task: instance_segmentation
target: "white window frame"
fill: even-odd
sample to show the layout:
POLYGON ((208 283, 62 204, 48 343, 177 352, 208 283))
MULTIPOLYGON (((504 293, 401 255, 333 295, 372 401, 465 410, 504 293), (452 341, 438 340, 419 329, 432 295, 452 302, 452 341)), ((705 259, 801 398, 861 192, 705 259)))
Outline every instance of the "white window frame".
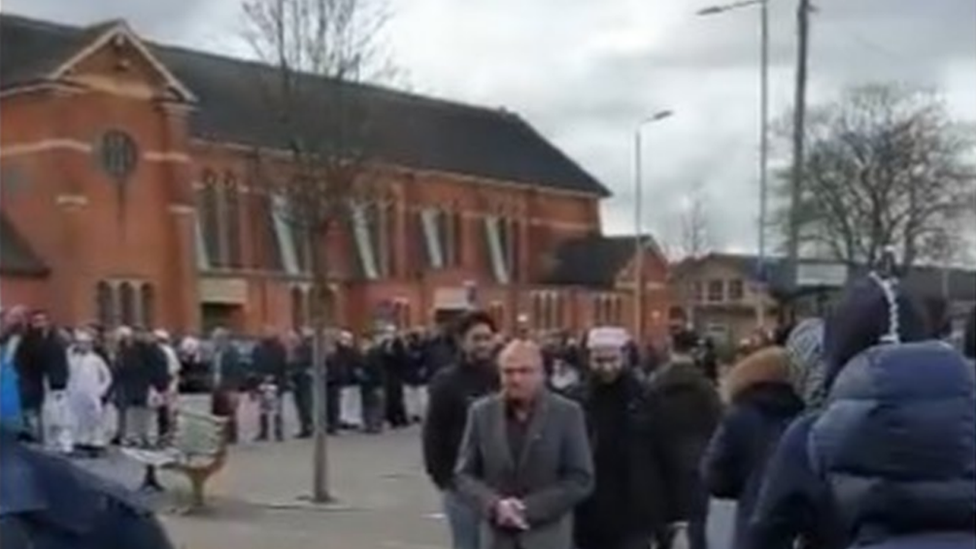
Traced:
POLYGON ((302 274, 298 258, 294 228, 285 217, 285 212, 290 208, 287 199, 279 194, 271 194, 271 214, 275 235, 278 245, 282 266, 287 274, 295 276, 302 274))
POLYGON ((422 228, 424 235, 429 263, 433 269, 442 269, 446 266, 444 249, 440 229, 439 217, 445 217, 443 213, 434 208, 423 208, 420 212, 422 228))
POLYGON ((369 222, 366 210, 366 204, 355 202, 351 204, 354 238, 364 274, 367 280, 375 280, 379 279, 379 272, 375 250, 373 248, 373 241, 370 234, 369 222))
POLYGON ((195 215, 195 224, 194 222, 195 232, 196 261, 198 270, 203 271, 210 271, 212 267, 203 234, 202 222, 199 215, 195 215))
POLYGON ((493 271, 498 282, 502 284, 510 284, 510 275, 500 231, 500 218, 497 216, 486 216, 485 220, 486 234, 493 271))

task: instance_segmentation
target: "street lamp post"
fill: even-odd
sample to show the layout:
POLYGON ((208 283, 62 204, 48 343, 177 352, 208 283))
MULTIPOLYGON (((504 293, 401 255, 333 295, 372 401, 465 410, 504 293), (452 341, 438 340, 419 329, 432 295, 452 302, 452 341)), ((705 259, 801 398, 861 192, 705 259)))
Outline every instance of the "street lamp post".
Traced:
MULTIPOLYGON (((768 221, 768 173, 769 139, 768 133, 769 103, 769 0, 746 0, 725 5, 703 8, 696 13, 703 16, 719 14, 738 9, 758 5, 760 9, 760 31, 761 35, 760 54, 760 120, 759 193, 758 248, 758 267, 760 276, 765 274, 766 247, 766 229, 768 221)), ((761 326, 765 326, 765 305, 760 297, 757 303, 757 323, 761 326)))
POLYGON ((643 343, 643 323, 644 309, 643 305, 644 289, 644 266, 645 244, 643 240, 643 227, 642 218, 643 214, 642 155, 642 145, 641 132, 646 125, 665 119, 673 115, 673 110, 662 110, 642 120, 637 124, 634 135, 635 217, 635 248, 634 299, 635 303, 634 334, 634 340, 641 348, 643 343))

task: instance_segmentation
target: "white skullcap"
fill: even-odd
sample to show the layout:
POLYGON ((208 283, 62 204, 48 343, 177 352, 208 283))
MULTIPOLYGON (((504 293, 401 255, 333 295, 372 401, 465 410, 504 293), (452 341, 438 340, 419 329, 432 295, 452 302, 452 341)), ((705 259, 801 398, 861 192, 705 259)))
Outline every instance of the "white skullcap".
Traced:
POLYGON ((186 336, 182 341, 180 345, 181 351, 188 354, 194 353, 198 351, 200 347, 200 343, 198 339, 191 336, 186 336))
POLYGON ((155 338, 161 341, 169 341, 170 337, 169 333, 165 330, 161 329, 156 329, 153 333, 155 338))
POLYGON ((93 335, 89 330, 79 329, 74 332, 74 338, 76 342, 81 343, 92 343, 94 340, 93 335))
POLYGON ((624 329, 620 327, 615 327, 608 326, 592 328, 588 333, 587 338, 587 349, 602 348, 621 348, 625 346, 630 339, 628 332, 624 329))

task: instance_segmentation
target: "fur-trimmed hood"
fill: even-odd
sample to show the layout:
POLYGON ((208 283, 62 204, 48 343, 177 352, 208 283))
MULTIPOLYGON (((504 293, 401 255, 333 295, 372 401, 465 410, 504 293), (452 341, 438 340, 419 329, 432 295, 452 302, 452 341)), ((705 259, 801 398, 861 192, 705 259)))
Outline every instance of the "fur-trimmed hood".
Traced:
POLYGON ((730 371, 726 379, 724 395, 729 402, 733 401, 749 389, 757 385, 775 383, 789 386, 790 380, 790 373, 788 359, 785 349, 778 347, 767 347, 749 355, 734 365, 730 371))

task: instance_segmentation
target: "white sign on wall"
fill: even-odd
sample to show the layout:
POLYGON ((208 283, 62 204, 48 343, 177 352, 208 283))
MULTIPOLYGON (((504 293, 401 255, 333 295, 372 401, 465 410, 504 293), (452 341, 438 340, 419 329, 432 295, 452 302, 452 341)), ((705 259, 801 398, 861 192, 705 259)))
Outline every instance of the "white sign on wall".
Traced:
POLYGON ((847 264, 836 262, 802 262, 797 266, 796 285, 802 287, 806 286, 827 287, 841 287, 845 285, 848 279, 849 271, 847 264))

